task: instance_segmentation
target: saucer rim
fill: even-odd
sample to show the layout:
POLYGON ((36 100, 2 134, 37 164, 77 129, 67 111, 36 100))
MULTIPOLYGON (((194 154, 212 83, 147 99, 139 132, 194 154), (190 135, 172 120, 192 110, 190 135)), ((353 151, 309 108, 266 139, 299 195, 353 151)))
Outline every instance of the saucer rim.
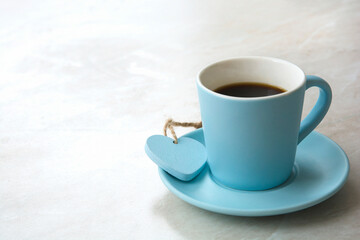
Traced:
MULTIPOLYGON (((165 179, 165 174, 171 177, 170 175, 160 168, 158 170, 161 179, 165 186, 173 193, 178 197, 186 202, 190 204, 209 211, 228 215, 241 216, 268 216, 284 214, 293 212, 308 208, 315 205, 328 199, 340 190, 344 185, 349 175, 350 167, 349 160, 344 150, 334 141, 325 135, 315 131, 310 134, 319 135, 324 138, 328 141, 335 147, 338 149, 343 156, 344 162, 345 173, 342 179, 338 182, 337 186, 333 188, 334 189, 321 197, 299 204, 294 204, 291 206, 287 206, 284 208, 260 209, 253 210, 239 209, 224 207, 197 200, 183 193, 173 186, 169 181, 165 179)), ((184 135, 183 137, 189 137, 189 135, 193 135, 203 130, 200 128, 184 135)), ((202 170, 200 174, 204 171, 210 171, 207 164, 202 170)), ((217 185, 223 189, 227 189, 219 185, 217 185)), ((234 190, 237 191, 244 191, 242 190, 234 190)), ((188 182, 191 183, 192 181, 188 182)))

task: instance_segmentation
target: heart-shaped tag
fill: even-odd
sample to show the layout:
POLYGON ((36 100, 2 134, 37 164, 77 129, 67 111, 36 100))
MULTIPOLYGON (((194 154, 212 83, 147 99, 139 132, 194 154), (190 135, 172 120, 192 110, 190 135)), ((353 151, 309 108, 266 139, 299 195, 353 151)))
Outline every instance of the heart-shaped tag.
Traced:
POLYGON ((199 174, 204 166, 207 159, 206 149, 201 143, 191 138, 182 137, 178 139, 178 143, 176 145, 173 141, 173 139, 162 135, 153 135, 147 139, 145 147, 145 151, 151 160, 157 164, 161 168, 167 172, 171 175, 181 180, 185 181, 189 181, 199 174))

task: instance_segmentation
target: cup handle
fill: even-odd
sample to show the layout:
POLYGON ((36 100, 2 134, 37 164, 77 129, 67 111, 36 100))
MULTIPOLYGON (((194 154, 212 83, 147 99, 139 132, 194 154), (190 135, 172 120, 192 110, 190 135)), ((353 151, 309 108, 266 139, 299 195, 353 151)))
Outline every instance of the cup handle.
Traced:
POLYGON ((300 128, 298 139, 298 144, 309 134, 311 133, 322 120, 326 114, 330 106, 332 98, 332 93, 331 89, 329 85, 326 81, 319 77, 310 75, 306 75, 306 90, 314 86, 319 88, 319 96, 317 101, 315 105, 311 111, 301 123, 300 128))

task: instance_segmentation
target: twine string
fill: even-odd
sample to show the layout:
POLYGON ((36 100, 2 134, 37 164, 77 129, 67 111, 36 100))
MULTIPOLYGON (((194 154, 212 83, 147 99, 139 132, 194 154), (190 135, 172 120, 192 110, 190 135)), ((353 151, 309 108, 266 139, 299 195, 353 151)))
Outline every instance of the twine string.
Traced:
POLYGON ((164 127, 163 132, 164 130, 164 135, 167 136, 167 130, 169 129, 174 139, 174 143, 177 144, 178 144, 178 139, 175 132, 174 127, 174 126, 189 127, 193 127, 197 129, 202 127, 202 122, 178 122, 171 120, 173 119, 168 119, 165 124, 164 127))

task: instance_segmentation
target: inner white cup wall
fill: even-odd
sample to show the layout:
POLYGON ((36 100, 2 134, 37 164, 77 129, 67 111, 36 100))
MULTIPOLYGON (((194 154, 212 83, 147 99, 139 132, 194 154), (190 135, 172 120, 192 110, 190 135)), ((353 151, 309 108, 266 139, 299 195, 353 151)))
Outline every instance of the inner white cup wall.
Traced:
POLYGON ((303 71, 294 64, 281 60, 270 58, 254 57, 256 58, 244 58, 227 60, 219 62, 209 66, 202 71, 199 76, 200 81, 207 89, 214 90, 225 85, 243 82, 252 82, 268 84, 279 87, 287 91, 293 90, 299 87, 304 83, 305 79, 303 71))

